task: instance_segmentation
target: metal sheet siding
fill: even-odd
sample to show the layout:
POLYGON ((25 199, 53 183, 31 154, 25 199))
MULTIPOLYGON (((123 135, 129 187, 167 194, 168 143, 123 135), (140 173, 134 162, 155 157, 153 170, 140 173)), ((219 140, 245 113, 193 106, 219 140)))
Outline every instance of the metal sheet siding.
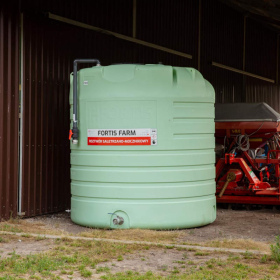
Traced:
POLYGON ((26 0, 22 2, 22 7, 25 12, 29 12, 41 14, 49 12, 78 21, 79 21, 105 29, 123 34, 125 35, 132 36, 132 10, 133 0, 120 0, 116 1, 108 0, 70 0, 47 0, 49 1, 41 0, 26 0))
POLYGON ((147 62, 151 57, 153 63, 158 63, 158 61, 162 61, 166 64, 170 63, 174 66, 180 66, 197 67, 198 45, 198 32, 199 10, 199 1, 187 0, 177 0, 176 2, 168 0, 137 0, 137 27, 136 34, 137 38, 182 52, 192 55, 193 59, 187 59, 182 57, 172 56, 166 53, 158 53, 150 49, 139 50, 140 54, 147 50, 145 57, 147 62), (153 61, 153 57, 161 60, 153 61))
POLYGON ((19 42, 18 23, 19 15, 18 13, 7 8, 0 7, 0 218, 6 219, 17 214, 17 193, 18 171, 18 125, 19 121, 18 117, 19 91, 19 57, 18 52, 19 42))
POLYGON ((246 37, 246 51, 245 70, 252 73, 268 78, 276 80, 276 70, 277 62, 276 64, 277 52, 277 32, 270 29, 258 22, 252 19, 248 18, 247 20, 246 37))
POLYGON ((246 102, 265 102, 268 104, 277 111, 280 112, 280 98, 279 94, 280 90, 279 85, 272 84, 265 81, 261 81, 254 78, 248 77, 246 79, 246 102))
POLYGON ((31 18, 24 16, 24 67, 23 71, 24 87, 24 93, 23 104, 24 108, 23 123, 23 141, 22 210, 26 216, 30 216, 59 211, 69 207, 70 191, 69 184, 70 186, 69 142, 68 138, 69 120, 69 108, 68 104, 69 86, 70 60, 67 56, 66 46, 64 44, 62 34, 62 30, 56 31, 58 24, 52 24, 46 29, 46 19, 31 18))
POLYGON ((275 80, 275 84, 249 77, 246 77, 245 82, 246 82, 245 86, 246 102, 266 102, 276 110, 280 112, 279 86, 276 82, 278 77, 277 76, 277 59, 277 32, 272 30, 252 19, 248 19, 247 23, 246 42, 246 57, 245 70, 261 76, 275 80))
POLYGON ((24 17, 24 67, 23 71, 24 87, 24 93, 23 104, 24 108, 23 121, 23 144, 22 211, 27 216, 31 216, 60 211, 70 207, 70 152, 68 136, 69 128, 69 77, 72 70, 73 60, 78 57, 89 58, 96 57, 100 58, 103 64, 119 63, 125 61, 132 61, 134 52, 127 49, 135 47, 128 43, 106 35, 93 32, 61 23, 39 16, 26 13, 24 17))
POLYGON ((243 88, 242 81, 242 75, 212 66, 212 61, 242 70, 243 60, 243 15, 221 3, 214 0, 210 0, 208 1, 202 1, 202 37, 201 42, 202 46, 201 51, 201 71, 205 78, 214 86, 216 94, 216 103, 233 102, 241 102, 243 88))

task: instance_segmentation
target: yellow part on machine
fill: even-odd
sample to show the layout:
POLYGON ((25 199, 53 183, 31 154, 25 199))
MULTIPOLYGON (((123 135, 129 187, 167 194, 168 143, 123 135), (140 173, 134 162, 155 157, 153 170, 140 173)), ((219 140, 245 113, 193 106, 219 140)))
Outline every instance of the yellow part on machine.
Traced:
POLYGON ((234 172, 229 172, 227 175, 227 180, 224 185, 218 196, 221 198, 223 195, 227 187, 230 182, 235 180, 236 178, 236 176, 234 172))

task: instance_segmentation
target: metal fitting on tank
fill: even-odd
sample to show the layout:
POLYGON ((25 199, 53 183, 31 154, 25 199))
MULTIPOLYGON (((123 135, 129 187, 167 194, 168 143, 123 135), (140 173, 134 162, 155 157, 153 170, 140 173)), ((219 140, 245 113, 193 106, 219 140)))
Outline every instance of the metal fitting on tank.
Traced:
POLYGON ((121 217, 116 215, 116 219, 115 217, 113 220, 114 225, 122 225, 124 223, 124 219, 121 217))
POLYGON ((117 217, 113 219, 113 224, 116 225, 123 225, 124 221, 124 218, 119 216, 114 213, 109 213, 107 214, 114 215, 117 217))

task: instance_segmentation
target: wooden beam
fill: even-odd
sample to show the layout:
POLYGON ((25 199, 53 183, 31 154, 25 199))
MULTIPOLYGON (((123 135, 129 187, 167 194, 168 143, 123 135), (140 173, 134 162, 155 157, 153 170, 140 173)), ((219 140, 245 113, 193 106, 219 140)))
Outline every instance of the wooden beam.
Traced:
POLYGON ((58 21, 75 26, 86 29, 101 33, 107 35, 113 36, 117 38, 131 42, 148 47, 179 56, 189 59, 192 59, 192 55, 177 51, 173 49, 168 48, 158 45, 144 41, 128 36, 114 32, 90 25, 77 21, 67 18, 63 17, 50 13, 48 13, 48 17, 51 19, 58 21))
POLYGON ((223 69, 231 71, 237 73, 241 74, 255 78, 266 81, 271 83, 275 83, 275 80, 264 77, 248 72, 241 70, 228 66, 215 62, 212 61, 212 65, 223 69))

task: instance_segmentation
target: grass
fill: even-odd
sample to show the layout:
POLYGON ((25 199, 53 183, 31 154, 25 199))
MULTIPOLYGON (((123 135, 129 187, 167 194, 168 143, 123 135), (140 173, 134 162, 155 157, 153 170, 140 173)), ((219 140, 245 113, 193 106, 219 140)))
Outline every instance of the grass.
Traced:
MULTIPOLYGON (((34 279, 39 276, 43 279, 54 279, 54 277, 58 277, 57 272, 62 270, 62 274, 71 275, 73 274, 73 270, 79 272, 80 276, 86 278, 90 277, 97 264, 113 259, 120 259, 125 254, 131 253, 135 251, 144 250, 144 245, 130 244, 111 243, 96 241, 72 240, 65 239, 63 240, 59 239, 55 241, 53 249, 43 253, 31 255, 23 256, 18 255, 14 252, 8 257, 4 259, 0 259, 0 279, 19 279, 25 275, 31 275, 34 279)), ((100 267, 95 270, 98 272, 108 272, 108 268, 100 267)), ((40 242, 35 237, 33 242, 40 242)))
POLYGON ((7 242, 6 239, 5 239, 2 237, 0 237, 0 243, 6 243, 7 242))
POLYGON ((44 236, 39 235, 34 239, 37 241, 45 240, 47 238, 44 236))
MULTIPOLYGON (((251 258, 246 258, 246 255, 238 255, 230 254, 226 260, 222 260, 217 258, 211 258, 203 265, 199 265, 198 261, 189 261, 183 266, 170 268, 169 272, 167 266, 162 266, 159 272, 154 272, 142 273, 129 271, 113 274, 109 273, 101 277, 102 279, 113 280, 111 279, 120 280, 128 280, 132 279, 139 280, 174 279, 198 280, 214 280, 249 279, 261 279, 265 280, 272 279, 279 279, 280 277, 279 265, 275 261, 270 258, 265 258, 266 264, 265 264, 260 261, 264 258, 262 256, 251 258)), ((176 262, 180 264, 180 261, 176 262)))
POLYGON ((176 247, 174 246, 165 246, 166 249, 174 249, 176 247))
POLYGON ((89 277, 93 274, 92 273, 90 270, 86 269, 85 265, 80 265, 82 266, 78 266, 80 267, 78 268, 82 277, 88 278, 89 277))
MULTIPOLYGON (((110 264, 111 260, 119 261, 123 261, 125 255, 141 251, 144 255, 147 249, 145 245, 135 244, 110 243, 99 241, 73 240, 65 238, 55 240, 51 250, 44 253, 34 255, 20 256, 13 252, 8 258, 0 259, 0 279, 6 280, 13 279, 24 279, 28 276, 29 279, 60 279, 65 276, 69 279, 84 278, 90 278, 95 274, 99 274, 102 279, 143 280, 168 279, 213 280, 226 279, 279 279, 280 275, 279 266, 277 260, 268 255, 259 256, 248 253, 242 254, 224 253, 219 255, 223 258, 220 260, 216 252, 211 252, 189 251, 185 252, 177 251, 181 258, 173 262, 175 266, 162 265, 156 271, 144 273, 130 271, 114 274, 110 271, 115 267, 110 264), (202 260, 199 256, 205 256, 208 260, 202 260)), ((28 236, 22 237, 22 241, 28 240, 30 242, 33 237, 33 242, 41 242, 41 238, 28 236)), ((166 247, 149 246, 149 249, 165 251, 166 247)), ((278 242, 273 245, 278 247, 278 242)))
POLYGON ((104 267, 100 267, 96 269, 96 273, 107 272, 111 271, 110 270, 110 268, 106 266, 104 267))
MULTIPOLYGON (((47 229, 43 223, 32 223, 32 228, 26 220, 15 219, 8 222, 0 223, 0 230, 24 234, 19 238, 23 241, 33 242, 40 246, 40 242, 45 239, 44 244, 52 243, 52 249, 43 253, 24 256, 20 256, 13 252, 6 258, 0 258, 0 280, 21 279, 60 279, 65 278, 69 279, 86 278, 91 279, 95 273, 102 279, 142 280, 169 279, 205 280, 253 279, 280 279, 280 243, 279 236, 272 245, 250 240, 216 240, 197 245, 208 246, 220 248, 231 248, 251 250, 262 250, 268 254, 260 256, 247 252, 242 254, 214 252, 207 252, 191 248, 176 248, 172 244, 188 244, 176 241, 181 239, 182 231, 162 231, 131 229, 127 230, 102 230, 92 229, 87 232, 83 232, 80 236, 100 238, 154 242, 163 244, 158 246, 152 245, 112 243, 100 241, 84 240, 73 240, 67 237, 51 241, 44 236, 48 234, 62 235, 66 233, 58 229, 47 229), (122 267, 125 263, 125 255, 141 252, 140 258, 141 266, 145 266, 144 261, 149 260, 146 255, 150 249, 161 250, 162 254, 169 254, 173 248, 172 254, 178 254, 179 258, 168 265, 164 264, 154 268, 154 272, 141 273, 133 271, 128 271, 114 274, 113 272, 116 266, 122 267), (37 236, 31 236, 33 232, 37 236)), ((0 237, 0 250, 3 242, 18 242, 19 236, 3 234, 0 237)))
POLYGON ((251 250, 258 250, 266 252, 269 252, 270 248, 269 244, 267 244, 263 242, 259 242, 249 239, 225 239, 223 240, 215 240, 207 242, 203 244, 204 246, 220 248, 227 248, 251 250))
POLYGON ((275 244, 273 244, 270 246, 271 252, 271 258, 278 263, 280 263, 280 239, 278 235, 275 240, 275 244))
POLYGON ((227 263, 227 266, 222 268, 215 265, 215 263, 207 266, 202 266, 194 268, 188 268, 183 271, 176 267, 174 267, 170 274, 166 275, 162 275, 151 272, 149 272, 142 274, 138 272, 134 272, 130 271, 113 274, 108 274, 101 277, 102 279, 109 280, 155 280, 159 279, 198 280, 221 280, 244 279, 279 279, 274 276, 279 275, 274 273, 270 273, 266 270, 261 269, 261 272, 247 265, 240 263, 235 264, 233 263, 227 263))
MULTIPOLYGON (((31 237, 28 235, 24 235, 20 236, 8 234, 2 233, 4 234, 0 234, 0 245, 1 243, 19 242, 17 241, 21 240, 29 240, 31 237)), ((1 248, 1 244, 0 246, 0 250, 1 248)))
POLYGON ((154 230, 134 229, 128 229, 124 230, 120 229, 113 230, 99 229, 91 229, 90 231, 84 232, 79 235, 85 237, 103 238, 121 240, 145 241, 149 242, 162 243, 172 243, 176 242, 178 238, 182 235, 182 231, 176 230, 178 231, 158 231, 154 230))
POLYGON ((35 234, 41 235, 49 234, 58 235, 67 234, 63 231, 58 229, 51 229, 46 227, 45 224, 39 222, 33 223, 28 222, 28 220, 24 220, 17 218, 15 219, 10 219, 9 221, 3 222, 0 223, 0 231, 4 231, 16 233, 24 233, 24 235, 35 234))
MULTIPOLYGON (((179 230, 161 231, 152 230, 136 229, 128 229, 124 230, 120 229, 111 230, 105 229, 89 229, 85 228, 85 231, 79 234, 79 236, 93 238, 101 238, 121 240, 144 241, 148 242, 163 243, 177 243, 177 241, 183 234, 183 232, 179 230)), ((26 220, 17 218, 12 220, 12 218, 8 221, 0 223, 0 231, 4 231, 16 233, 35 234, 43 236, 48 234, 51 235, 73 235, 58 228, 51 228, 40 222, 33 222, 31 223, 26 220)))
POLYGON ((211 253, 205 252, 199 252, 201 251, 197 252, 196 251, 195 256, 206 256, 210 254, 211 253))
POLYGON ((151 280, 162 279, 203 280, 221 280, 244 279, 280 279, 279 266, 273 261, 269 261, 270 265, 259 264, 261 263, 255 259, 239 259, 238 261, 233 258, 230 258, 221 265, 221 260, 213 258, 204 263, 206 264, 201 266, 191 261, 187 262, 187 267, 174 267, 166 274, 167 267, 163 270, 165 275, 161 275, 153 272, 143 273, 129 271, 113 274, 109 273, 101 278, 103 279, 110 280, 116 279, 115 280, 151 280))
MULTIPOLYGON (((229 239, 208 241, 201 244, 197 244, 193 242, 185 242, 185 232, 181 230, 159 231, 154 230, 132 229, 123 230, 121 229, 112 230, 104 229, 85 229, 85 231, 79 234, 79 236, 93 238, 100 238, 122 240, 142 241, 166 244, 199 245, 220 248, 228 248, 252 250, 258 250, 268 252, 270 251, 270 245, 265 243, 254 241, 250 239, 229 239)), ((57 235, 73 235, 58 228, 50 228, 43 223, 39 222, 33 222, 31 223, 26 220, 15 218, 17 219, 10 219, 9 221, 0 223, 0 231, 7 231, 9 232, 29 234, 31 233, 43 236, 48 234, 57 235)), ((171 249, 175 246, 166 245, 166 249, 171 249)), ((194 230, 192 229, 187 232, 194 232, 194 230)))
POLYGON ((124 260, 123 256, 118 256, 117 261, 123 261, 124 260))
POLYGON ((11 225, 7 223, 1 223, 0 226, 0 231, 4 231, 16 233, 20 233, 24 231, 16 226, 11 225))

